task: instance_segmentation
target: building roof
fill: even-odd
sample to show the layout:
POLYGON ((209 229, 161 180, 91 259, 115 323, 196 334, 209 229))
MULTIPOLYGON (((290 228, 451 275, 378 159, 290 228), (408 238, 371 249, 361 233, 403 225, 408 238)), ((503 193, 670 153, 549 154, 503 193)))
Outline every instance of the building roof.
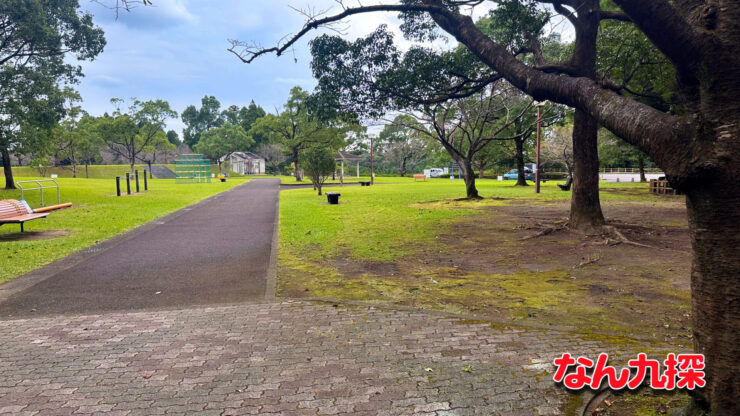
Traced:
POLYGON ((254 153, 250 152, 233 152, 231 153, 226 155, 219 159, 223 161, 232 156, 246 160, 264 160, 264 158, 254 153))
POLYGON ((335 156, 336 161, 337 160, 343 160, 358 161, 363 159, 363 157, 361 156, 343 152, 337 152, 335 156))

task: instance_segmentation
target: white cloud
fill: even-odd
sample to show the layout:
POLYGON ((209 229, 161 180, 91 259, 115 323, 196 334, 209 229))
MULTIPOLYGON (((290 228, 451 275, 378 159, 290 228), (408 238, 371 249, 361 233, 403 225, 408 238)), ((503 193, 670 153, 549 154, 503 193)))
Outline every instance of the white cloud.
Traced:
POLYGON ((185 24, 197 23, 198 19, 194 14, 190 12, 187 4, 188 0, 156 0, 152 6, 140 6, 133 9, 129 12, 122 11, 117 15, 111 11, 105 12, 103 6, 87 8, 98 17, 100 21, 109 22, 114 20, 121 24, 134 28, 150 31, 185 24))

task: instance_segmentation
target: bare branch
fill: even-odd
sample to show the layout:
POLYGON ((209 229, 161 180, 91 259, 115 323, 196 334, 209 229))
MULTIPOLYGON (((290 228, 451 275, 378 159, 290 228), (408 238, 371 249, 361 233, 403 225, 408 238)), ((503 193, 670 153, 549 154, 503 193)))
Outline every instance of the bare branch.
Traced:
MULTIPOLYGON (((364 6, 344 8, 342 12, 335 15, 327 16, 307 14, 308 19, 300 31, 284 42, 280 42, 277 46, 266 48, 262 47, 251 42, 244 42, 236 40, 229 40, 232 46, 226 50, 237 56, 243 63, 250 63, 260 56, 271 53, 281 56, 283 53, 309 32, 320 28, 324 28, 333 24, 339 22, 348 17, 359 14, 378 12, 409 12, 413 11, 422 12, 448 12, 450 11, 441 5, 425 4, 402 5, 396 4, 379 4, 381 5, 364 6)), ((481 1, 462 1, 461 4, 477 4, 481 1)), ((342 2, 338 3, 343 6, 342 2)))

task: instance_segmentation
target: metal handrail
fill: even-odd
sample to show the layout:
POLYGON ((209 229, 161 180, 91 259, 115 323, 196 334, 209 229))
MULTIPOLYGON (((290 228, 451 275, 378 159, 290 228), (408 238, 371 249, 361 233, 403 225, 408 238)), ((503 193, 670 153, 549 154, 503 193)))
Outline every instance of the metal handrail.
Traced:
POLYGON ((19 181, 15 183, 20 187, 21 193, 21 200, 24 200, 24 191, 40 190, 41 200, 41 206, 44 207, 44 203, 43 190, 48 189, 56 188, 57 192, 57 204, 61 204, 60 193, 59 185, 56 180, 52 179, 44 179, 40 180, 35 180, 19 181), (38 185, 38 188, 25 188, 21 185, 25 183, 34 183, 38 185), (55 186, 43 186, 40 182, 53 182, 55 186))

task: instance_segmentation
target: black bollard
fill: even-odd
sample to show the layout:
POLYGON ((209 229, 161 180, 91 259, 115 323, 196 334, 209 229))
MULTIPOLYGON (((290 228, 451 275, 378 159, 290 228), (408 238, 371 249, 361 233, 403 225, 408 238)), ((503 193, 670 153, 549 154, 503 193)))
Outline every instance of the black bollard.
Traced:
POLYGON ((135 170, 135 179, 136 193, 138 193, 140 192, 139 175, 138 170, 135 170))
POLYGON ((121 179, 118 175, 116 178, 116 184, 117 196, 119 197, 121 196, 121 192, 120 179, 121 179))
POLYGON ((144 180, 144 187, 145 191, 148 191, 148 187, 147 174, 145 169, 144 180))
POLYGON ((130 177, 130 173, 126 173, 126 177, 127 193, 129 195, 131 195, 131 190, 130 177))

